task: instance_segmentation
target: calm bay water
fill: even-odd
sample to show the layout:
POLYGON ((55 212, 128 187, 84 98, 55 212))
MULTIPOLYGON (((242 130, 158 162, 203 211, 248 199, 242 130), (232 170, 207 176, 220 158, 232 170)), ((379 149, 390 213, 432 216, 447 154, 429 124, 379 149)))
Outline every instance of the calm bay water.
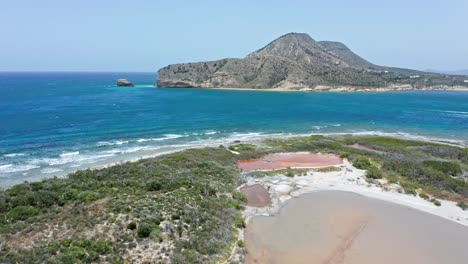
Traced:
POLYGON ((0 73, 0 186, 7 186, 27 180, 35 180, 89 167, 98 166, 195 145, 221 143, 238 139, 245 140, 269 135, 325 133, 388 133, 468 141, 468 93, 427 91, 421 92, 363 93, 312 93, 239 91, 153 88, 156 76, 152 73, 0 73), (126 78, 135 83, 136 88, 115 87, 116 78, 126 78))

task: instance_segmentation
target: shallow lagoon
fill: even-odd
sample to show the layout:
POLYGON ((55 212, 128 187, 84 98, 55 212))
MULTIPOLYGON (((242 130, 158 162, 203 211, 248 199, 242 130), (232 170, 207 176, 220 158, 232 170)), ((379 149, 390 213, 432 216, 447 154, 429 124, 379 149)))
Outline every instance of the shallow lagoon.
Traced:
POLYGON ((446 263, 462 263, 459 261, 468 259, 468 252, 465 247, 468 243, 468 228, 445 219, 406 207, 346 192, 330 191, 323 191, 303 195, 287 202, 278 215, 269 217, 259 216, 251 219, 245 232, 245 240, 248 253, 246 263, 313 263, 336 264, 342 263, 353 264, 379 263, 383 264, 404 263, 423 263, 427 264, 446 263))

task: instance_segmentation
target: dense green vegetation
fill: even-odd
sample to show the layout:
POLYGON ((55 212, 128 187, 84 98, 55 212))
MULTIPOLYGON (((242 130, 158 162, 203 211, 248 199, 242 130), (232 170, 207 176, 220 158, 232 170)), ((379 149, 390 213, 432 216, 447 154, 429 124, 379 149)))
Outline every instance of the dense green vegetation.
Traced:
POLYGON ((306 151, 332 153, 349 158, 355 167, 367 170, 366 177, 374 179, 386 178, 389 183, 396 183, 401 185, 407 193, 417 195, 417 189, 421 189, 431 195, 441 198, 455 200, 466 200, 468 196, 468 183, 464 172, 468 171, 468 148, 464 148, 434 143, 377 136, 327 136, 313 135, 315 136, 283 139, 272 139, 266 140, 265 144, 270 147, 270 151, 306 151))
MULTIPOLYGON (((468 194, 468 183, 465 178, 468 167, 468 149, 438 144, 382 137, 360 136, 311 136, 284 139, 269 139, 257 144, 236 144, 229 147, 194 149, 160 157, 122 164, 103 169, 79 171, 70 175, 65 179, 57 178, 17 185, 5 190, 0 190, 0 263, 94 263, 98 262, 119 263, 141 261, 147 259, 151 262, 194 263, 215 263, 227 260, 233 247, 243 247, 243 241, 238 239, 238 232, 246 225, 241 213, 246 202, 245 196, 235 190, 242 182, 242 175, 235 165, 238 160, 257 158, 268 153, 303 151, 333 153, 349 159, 355 167, 366 170, 366 177, 370 179, 386 179, 388 183, 400 184, 407 193, 419 196, 440 206, 438 198, 455 200, 465 210, 468 194)), ((291 176, 306 175, 307 169, 287 169, 278 171, 249 173, 248 176, 261 177, 280 174, 291 176)), ((322 171, 331 171, 335 168, 323 168, 322 171)))
POLYGON ((227 253, 238 240, 236 228, 243 228, 246 224, 239 213, 246 201, 245 197, 236 191, 240 183, 239 172, 234 166, 237 159, 246 157, 234 154, 223 148, 207 148, 190 150, 158 158, 123 164, 104 169, 79 171, 71 175, 66 179, 50 179, 39 182, 21 184, 0 192, 0 263, 80 263, 103 262, 117 263, 133 259, 129 257, 138 246, 153 247, 148 253, 157 253, 160 257, 161 262, 186 263, 205 263, 214 262, 227 253))

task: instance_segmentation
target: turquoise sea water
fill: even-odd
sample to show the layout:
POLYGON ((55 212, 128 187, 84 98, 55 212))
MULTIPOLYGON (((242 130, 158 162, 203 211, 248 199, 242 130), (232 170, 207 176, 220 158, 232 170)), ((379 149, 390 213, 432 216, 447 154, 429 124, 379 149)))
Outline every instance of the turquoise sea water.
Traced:
POLYGON ((432 91, 376 93, 314 93, 241 91, 153 88, 156 77, 154 73, 0 73, 0 186, 7 186, 27 180, 31 181, 90 167, 99 166, 198 145, 213 144, 251 139, 271 135, 346 133, 389 133, 404 136, 416 136, 447 139, 468 142, 468 92, 438 92, 432 91), (136 87, 115 87, 116 78, 126 78, 135 83, 136 87))

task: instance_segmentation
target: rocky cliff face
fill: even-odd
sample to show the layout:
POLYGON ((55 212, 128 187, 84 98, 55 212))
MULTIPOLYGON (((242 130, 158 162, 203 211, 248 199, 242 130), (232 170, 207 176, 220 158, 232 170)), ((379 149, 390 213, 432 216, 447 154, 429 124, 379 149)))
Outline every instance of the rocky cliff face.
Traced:
POLYGON ((344 44, 337 42, 325 41, 317 42, 307 34, 291 33, 280 37, 262 48, 250 54, 243 59, 226 59, 206 62, 173 64, 158 70, 157 87, 189 87, 212 88, 251 88, 264 89, 268 88, 291 89, 322 89, 326 87, 380 88, 408 86, 415 88, 421 88, 433 86, 468 86, 461 76, 450 76, 404 69, 384 67, 375 65, 356 55, 344 44))

